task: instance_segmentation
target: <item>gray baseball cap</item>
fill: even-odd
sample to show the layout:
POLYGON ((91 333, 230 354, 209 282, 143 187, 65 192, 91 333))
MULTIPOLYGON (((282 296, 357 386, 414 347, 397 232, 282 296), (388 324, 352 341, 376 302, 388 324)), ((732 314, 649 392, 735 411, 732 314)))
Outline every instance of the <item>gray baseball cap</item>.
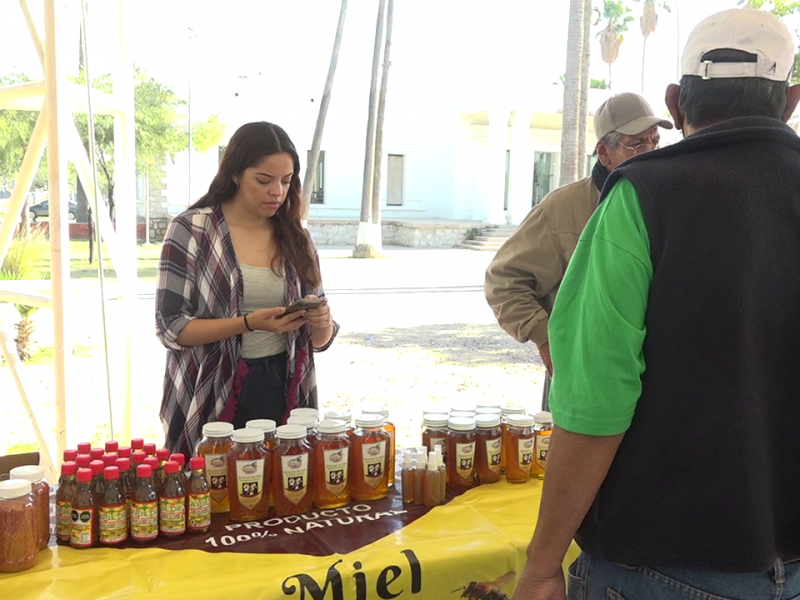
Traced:
POLYGON ((620 93, 609 98, 595 111, 594 120, 595 133, 598 142, 605 136, 614 131, 627 135, 636 135, 656 125, 668 129, 673 129, 673 124, 669 121, 655 116, 649 104, 643 97, 633 93, 620 93))

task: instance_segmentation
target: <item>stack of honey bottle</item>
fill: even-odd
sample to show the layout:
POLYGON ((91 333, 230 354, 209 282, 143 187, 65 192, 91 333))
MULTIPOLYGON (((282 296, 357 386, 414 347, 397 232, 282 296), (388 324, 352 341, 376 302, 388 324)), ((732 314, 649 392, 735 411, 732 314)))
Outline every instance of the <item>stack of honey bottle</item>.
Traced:
POLYGON ((427 452, 427 447, 421 447, 405 450, 403 454, 402 471, 402 491, 404 504, 424 505, 428 507, 436 506, 444 503, 446 494, 446 475, 442 452, 442 446, 437 444, 432 452, 427 452))

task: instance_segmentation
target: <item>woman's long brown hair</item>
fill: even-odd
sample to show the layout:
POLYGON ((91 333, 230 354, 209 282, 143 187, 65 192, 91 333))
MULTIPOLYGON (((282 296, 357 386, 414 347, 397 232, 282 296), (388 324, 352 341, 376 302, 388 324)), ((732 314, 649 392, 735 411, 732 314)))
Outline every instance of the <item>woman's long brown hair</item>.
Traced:
POLYGON ((278 126, 267 122, 254 122, 243 125, 232 136, 224 154, 217 173, 210 185, 208 192, 197 201, 191 208, 217 207, 233 198, 238 190, 234 179, 241 177, 245 169, 255 166, 267 156, 282 153, 289 154, 293 163, 293 173, 286 199, 273 218, 273 240, 277 248, 276 260, 282 260, 294 267, 300 280, 309 289, 320 288, 321 278, 308 233, 301 225, 301 200, 300 163, 295 147, 284 130, 278 126))

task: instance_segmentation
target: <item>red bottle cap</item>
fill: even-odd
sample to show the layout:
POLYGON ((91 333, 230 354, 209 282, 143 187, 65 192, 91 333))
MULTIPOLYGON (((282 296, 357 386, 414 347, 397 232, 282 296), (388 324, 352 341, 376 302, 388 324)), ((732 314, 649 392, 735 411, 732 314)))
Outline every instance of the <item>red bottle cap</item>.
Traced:
POLYGON ((150 466, 152 470, 152 472, 155 472, 160 466, 160 464, 157 458, 153 457, 148 457, 144 460, 144 464, 150 466))
POLYGON ((134 450, 140 450, 143 448, 144 444, 144 440, 141 438, 135 438, 131 440, 130 447, 134 450))
POLYGON ((90 468, 93 474, 101 474, 105 467, 105 463, 101 460, 92 460, 90 463, 90 468))
POLYGON ((115 453, 118 451, 119 445, 117 441, 112 440, 105 442, 105 452, 108 453, 115 453))
POLYGON ((109 480, 118 480, 120 475, 119 469, 115 466, 109 466, 104 468, 104 479, 108 481, 109 480))
POLYGON ((117 458, 115 465, 121 472, 129 471, 131 467, 131 462, 129 458, 117 458))
POLYGON ((91 469, 79 468, 77 471, 77 481, 80 483, 87 483, 92 481, 93 474, 91 469))
POLYGON ((88 454, 79 455, 76 459, 76 463, 79 468, 89 468, 92 459, 88 454))
POLYGON ((64 476, 74 475, 77 471, 78 467, 75 462, 64 462, 61 466, 61 475, 64 476))
POLYGON ((136 470, 136 474, 138 478, 147 478, 152 477, 152 468, 148 465, 139 465, 136 470))
POLYGON ((76 450, 69 449, 64 451, 63 458, 65 462, 73 462, 77 459, 78 454, 77 450, 76 450))
POLYGON ((170 460, 173 461, 177 462, 180 466, 182 468, 184 467, 186 462, 184 454, 180 453, 174 453, 170 456, 170 460))
POLYGON ((156 454, 156 444, 154 443, 145 443, 142 449, 150 456, 155 456, 156 454))
POLYGON ((91 444, 87 442, 82 442, 84 443, 79 443, 77 446, 77 450, 78 454, 89 454, 91 450, 91 444))
POLYGON ((160 462, 166 461, 169 460, 170 454, 169 450, 165 448, 161 448, 156 451, 156 456, 160 462))
POLYGON ((115 465, 116 459, 117 458, 116 454, 111 453, 107 453, 102 456, 102 459, 106 467, 113 466, 115 465))
POLYGON ((147 456, 143 451, 137 450, 132 453, 131 459, 133 465, 138 465, 143 464, 147 456))
POLYGON ((169 460, 164 464, 164 469, 167 474, 177 474, 180 470, 180 466, 177 462, 169 460))
POLYGON ((103 455, 105 452, 103 448, 95 447, 96 448, 91 448, 90 454, 93 461, 94 460, 101 460, 103 455))
POLYGON ((205 468, 205 462, 204 457, 194 457, 190 459, 190 468, 193 470, 200 470, 205 468))
POLYGON ((120 448, 119 446, 117 453, 118 457, 123 458, 129 458, 131 457, 131 453, 132 451, 130 446, 121 446, 120 448))

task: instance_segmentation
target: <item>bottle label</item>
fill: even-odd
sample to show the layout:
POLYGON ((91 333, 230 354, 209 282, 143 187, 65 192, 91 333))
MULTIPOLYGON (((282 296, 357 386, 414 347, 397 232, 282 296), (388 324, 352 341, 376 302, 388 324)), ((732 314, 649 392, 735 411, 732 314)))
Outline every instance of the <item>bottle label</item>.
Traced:
POLYGON ((224 454, 208 454, 204 455, 206 475, 210 486, 212 499, 218 503, 224 501, 228 494, 228 490, 227 477, 228 473, 227 456, 224 454))
POLYGON ((94 516, 94 508, 82 508, 80 509, 71 509, 71 522, 70 541, 73 546, 85 547, 89 547, 93 546, 95 541, 93 527, 94 516))
POLYGON ((334 496, 340 496, 345 490, 347 486, 347 480, 349 457, 349 447, 344 447, 338 449, 328 450, 324 450, 324 469, 326 485, 326 489, 334 496))
POLYGON ((364 479, 367 484, 373 489, 377 489, 384 477, 386 465, 387 451, 386 445, 388 441, 385 440, 370 444, 362 444, 362 456, 364 479))
POLYGON ((71 536, 72 516, 72 512, 71 503, 67 501, 57 501, 57 538, 63 541, 69 541, 71 536))
POLYGON ((141 503, 133 501, 131 504, 131 536, 134 540, 141 541, 147 541, 156 539, 158 535, 159 520, 158 511, 158 502, 154 501, 141 503))
POLYGON ((159 528, 161 533, 177 535, 185 532, 186 526, 186 502, 184 495, 179 497, 159 498, 159 528))
POLYGON ((209 491, 196 494, 190 494, 188 502, 188 531, 204 531, 210 527, 211 521, 211 499, 209 491))
POLYGON ((475 446, 474 442, 469 442, 467 443, 456 443, 456 473, 463 479, 471 479, 474 471, 474 460, 475 446))
POLYGON ((499 437, 494 439, 489 439, 485 441, 486 447, 486 452, 488 468, 496 473, 500 473, 501 468, 502 444, 502 438, 499 437))
POLYGON ((521 471, 529 474, 533 457, 534 439, 532 438, 520 438, 518 440, 518 465, 521 471))
POLYGON ((307 493, 309 480, 308 473, 309 462, 307 453, 281 456, 282 478, 283 492, 285 497, 295 505, 299 504, 303 499, 307 493))
POLYGON ((112 506, 106 507, 102 505, 99 509, 99 535, 101 543, 109 544, 120 543, 126 540, 128 536, 126 506, 124 504, 116 506, 112 506))
POLYGON ((430 446, 428 450, 432 452, 435 450, 435 446, 438 445, 441 447, 443 461, 446 456, 446 452, 447 446, 446 441, 446 437, 430 437, 430 446))
POLYGON ((264 488, 265 470, 265 459, 246 460, 236 460, 236 491, 240 503, 244 506, 250 509, 254 509, 261 500, 265 492, 264 488))
POLYGON ((543 431, 537 431, 535 438, 535 462, 542 472, 546 470, 547 457, 549 450, 551 430, 545 430, 543 431))

